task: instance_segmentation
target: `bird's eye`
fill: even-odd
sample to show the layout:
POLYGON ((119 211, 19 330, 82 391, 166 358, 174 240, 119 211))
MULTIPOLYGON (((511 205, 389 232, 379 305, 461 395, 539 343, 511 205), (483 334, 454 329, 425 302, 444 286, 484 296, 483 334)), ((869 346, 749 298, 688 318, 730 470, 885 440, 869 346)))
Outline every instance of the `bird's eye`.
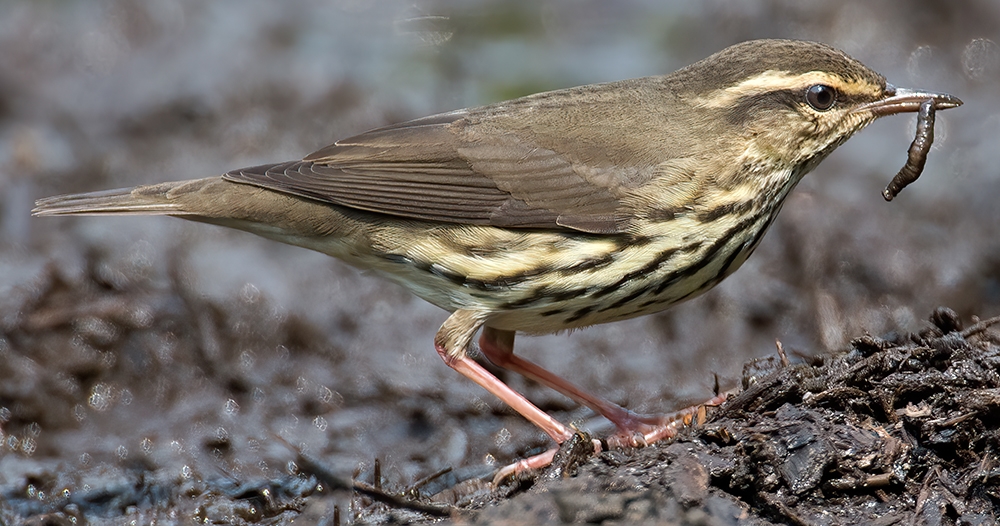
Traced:
POLYGON ((818 84, 810 87, 806 90, 806 100, 809 105, 816 110, 823 111, 829 110, 833 106, 836 101, 836 89, 826 85, 818 84))

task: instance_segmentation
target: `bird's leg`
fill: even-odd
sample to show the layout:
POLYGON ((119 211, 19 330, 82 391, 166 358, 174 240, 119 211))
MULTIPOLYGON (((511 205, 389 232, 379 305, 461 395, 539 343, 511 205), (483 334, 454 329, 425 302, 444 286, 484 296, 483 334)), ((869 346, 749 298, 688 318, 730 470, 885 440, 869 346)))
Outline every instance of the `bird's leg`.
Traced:
POLYGON ((480 340, 480 349, 484 356, 497 366, 520 374, 552 388, 577 402, 594 410, 612 422, 616 426, 617 434, 607 440, 610 447, 639 446, 674 436, 681 425, 699 411, 702 406, 720 404, 726 397, 721 395, 701 404, 671 414, 657 415, 640 415, 590 393, 534 363, 513 354, 514 332, 501 330, 486 326, 483 330, 480 340))
POLYGON ((515 332, 495 329, 488 326, 483 329, 479 343, 481 352, 492 363, 498 367, 512 371, 552 388, 577 402, 590 408, 602 415, 621 429, 632 426, 632 415, 624 408, 590 393, 534 363, 514 354, 513 349, 515 332))
POLYGON ((448 318, 435 336, 435 348, 447 365, 484 388, 547 434, 555 441, 560 444, 569 439, 573 433, 565 426, 540 409, 473 360, 468 357, 466 350, 475 333, 483 323, 481 318, 471 311, 458 310, 448 318))

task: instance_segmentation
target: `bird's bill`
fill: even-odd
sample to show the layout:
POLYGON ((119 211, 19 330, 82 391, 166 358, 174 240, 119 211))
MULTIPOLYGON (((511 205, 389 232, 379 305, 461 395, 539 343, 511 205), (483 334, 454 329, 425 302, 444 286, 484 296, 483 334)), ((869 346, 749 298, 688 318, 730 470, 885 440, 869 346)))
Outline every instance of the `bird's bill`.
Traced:
POLYGON ((935 100, 934 107, 939 110, 957 107, 963 104, 961 100, 949 94, 899 88, 887 83, 885 90, 885 98, 858 107, 853 111, 869 111, 878 117, 907 112, 917 112, 922 104, 928 100, 935 100))

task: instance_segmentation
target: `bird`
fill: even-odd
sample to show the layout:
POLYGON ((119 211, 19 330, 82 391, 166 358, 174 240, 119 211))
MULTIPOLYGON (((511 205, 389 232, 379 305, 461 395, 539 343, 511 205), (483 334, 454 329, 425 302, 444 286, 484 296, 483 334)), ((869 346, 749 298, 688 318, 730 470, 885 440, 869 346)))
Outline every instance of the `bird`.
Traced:
MULTIPOLYGON (((740 267, 753 252, 796 184, 841 144, 882 115, 959 107, 963 102, 953 95, 895 87, 878 73, 833 47, 810 41, 768 39, 741 42, 669 74, 550 91, 478 107, 456 110, 378 128, 338 141, 298 160, 236 169, 219 176, 39 199, 34 216, 87 215, 165 215, 232 228, 323 253, 387 278, 449 313, 434 338, 434 347, 445 364, 492 393, 561 445, 574 435, 574 430, 542 411, 468 355, 478 333, 480 354, 495 365, 531 378, 600 413, 616 426, 615 434, 593 443, 595 448, 648 444, 672 434, 677 415, 638 415, 514 354, 515 333, 546 334, 656 313, 709 290, 740 267)), ((505 474, 549 464, 556 447, 507 467, 505 474)))

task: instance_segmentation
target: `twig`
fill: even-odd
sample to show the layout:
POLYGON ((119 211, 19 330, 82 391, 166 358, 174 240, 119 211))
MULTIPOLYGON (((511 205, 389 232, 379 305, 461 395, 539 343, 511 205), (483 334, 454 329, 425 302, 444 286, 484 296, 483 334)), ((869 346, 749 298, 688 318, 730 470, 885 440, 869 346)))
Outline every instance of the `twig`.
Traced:
POLYGON ((777 351, 779 356, 782 367, 788 367, 790 363, 780 340, 775 340, 777 351))
POLYGON ((447 504, 429 504, 404 498, 384 491, 371 485, 359 481, 347 480, 331 472, 319 462, 302 452, 297 452, 297 462, 302 470, 312 475, 331 488, 344 490, 355 491, 371 498, 376 501, 397 508, 408 509, 437 517, 449 517, 458 509, 447 504))
POLYGON ((979 322, 972 326, 966 329, 961 333, 964 338, 968 338, 984 331, 993 325, 1000 323, 1000 316, 996 316, 979 322))
POLYGON ((453 469, 450 465, 417 481, 412 484, 403 491, 403 494, 408 494, 421 488, 432 481, 446 474, 450 473, 453 469))

